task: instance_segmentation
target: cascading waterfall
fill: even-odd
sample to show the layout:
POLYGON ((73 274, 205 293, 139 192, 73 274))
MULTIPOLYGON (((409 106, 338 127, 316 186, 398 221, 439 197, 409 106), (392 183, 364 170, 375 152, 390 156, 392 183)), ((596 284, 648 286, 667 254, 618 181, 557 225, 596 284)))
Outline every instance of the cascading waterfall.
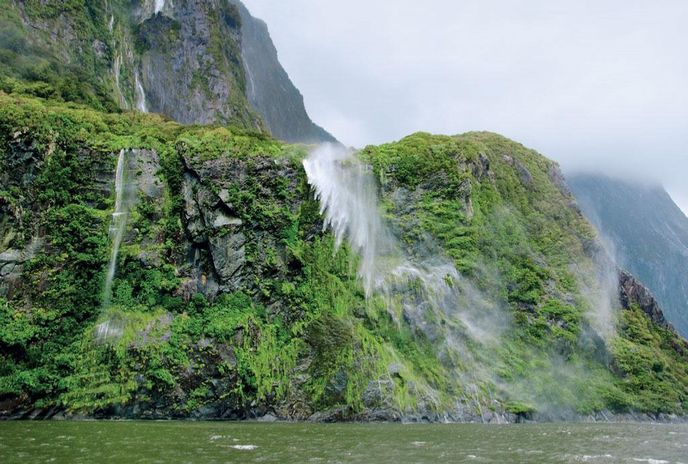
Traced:
POLYGON ((127 108, 128 106, 127 102, 121 87, 120 76, 121 72, 122 60, 122 56, 120 52, 116 52, 113 64, 113 71, 115 80, 115 84, 117 92, 120 105, 121 108, 127 108))
MULTIPOLYGON (((137 150, 121 150, 118 156, 115 174, 115 209, 112 215, 112 220, 109 232, 111 243, 111 254, 103 289, 102 300, 102 309, 106 310, 111 307, 113 282, 116 274, 117 263, 120 247, 125 234, 129 213, 136 200, 136 191, 135 184, 129 180, 129 155, 136 155, 137 150)), ((119 318, 109 318, 95 327, 95 341, 103 342, 121 337, 125 323, 119 318)))
POLYGON ((332 144, 324 144, 313 150, 303 163, 309 182, 320 204, 321 212, 324 216, 324 227, 332 229, 338 248, 345 239, 360 258, 358 273, 368 299, 375 293, 385 296, 390 306, 402 306, 405 316, 423 327, 428 312, 461 320, 463 326, 472 334, 484 339, 480 325, 471 316, 470 308, 484 307, 486 303, 460 275, 452 262, 438 254, 414 259, 404 251, 381 216, 378 203, 377 187, 370 167, 359 161, 353 152, 332 144))
POLYGON ((118 254, 125 232, 130 209, 134 202, 135 198, 135 190, 132 183, 128 181, 128 156, 131 151, 121 150, 118 157, 115 178, 115 190, 116 194, 115 209, 112 215, 112 222, 109 230, 111 241, 111 255, 104 285, 102 303, 103 308, 107 308, 111 305, 112 291, 112 286, 116 270, 118 254))
POLYGON ((337 248, 346 239, 361 258, 359 272, 367 296, 371 295, 373 290, 381 285, 380 278, 385 274, 381 268, 389 262, 401 257, 397 245, 382 222, 378 211, 376 186, 369 172, 370 168, 357 160, 351 152, 326 143, 317 149, 304 161, 304 166, 309 182, 314 189, 321 206, 321 213, 325 218, 325 227, 329 227, 334 231, 337 248), (387 257, 386 261, 380 258, 387 257))
POLYGON ((135 73, 135 80, 136 100, 136 104, 138 111, 146 113, 148 111, 145 91, 141 83, 138 70, 135 73))

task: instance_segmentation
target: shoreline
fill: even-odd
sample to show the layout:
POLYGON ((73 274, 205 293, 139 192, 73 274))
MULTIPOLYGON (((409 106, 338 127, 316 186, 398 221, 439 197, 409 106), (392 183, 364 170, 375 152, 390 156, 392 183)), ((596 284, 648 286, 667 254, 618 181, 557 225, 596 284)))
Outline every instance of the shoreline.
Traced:
POLYGON ((479 425, 575 424, 688 424, 688 416, 661 413, 656 415, 636 412, 618 413, 603 411, 588 415, 577 415, 557 416, 534 413, 528 416, 509 413, 491 413, 490 417, 457 417, 451 414, 392 414, 388 411, 369 411, 349 416, 342 416, 340 410, 320 411, 305 419, 282 417, 269 413, 261 415, 249 414, 243 416, 225 417, 217 415, 194 415, 178 416, 159 414, 120 415, 116 414, 90 415, 77 415, 53 408, 45 410, 13 411, 0 411, 0 422, 30 421, 109 422, 206 422, 304 424, 372 424, 431 425, 435 424, 458 425, 466 424, 479 425))

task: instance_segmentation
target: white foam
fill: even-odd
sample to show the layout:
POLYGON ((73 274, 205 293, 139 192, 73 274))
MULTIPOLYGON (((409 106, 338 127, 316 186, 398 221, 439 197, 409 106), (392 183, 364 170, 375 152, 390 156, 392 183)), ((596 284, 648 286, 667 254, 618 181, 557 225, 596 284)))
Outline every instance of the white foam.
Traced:
POLYGON ((231 448, 239 450, 254 450, 258 447, 255 445, 249 444, 247 445, 232 445, 231 448))

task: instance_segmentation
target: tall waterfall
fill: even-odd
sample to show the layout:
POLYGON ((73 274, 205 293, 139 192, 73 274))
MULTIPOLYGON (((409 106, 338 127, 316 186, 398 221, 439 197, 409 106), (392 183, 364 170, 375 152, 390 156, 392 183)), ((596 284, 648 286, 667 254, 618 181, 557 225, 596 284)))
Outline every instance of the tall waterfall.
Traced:
POLYGON ((115 178, 115 190, 116 194, 115 209, 112 215, 112 222, 109 231, 111 242, 111 254, 103 290, 102 305, 105 309, 111 305, 112 291, 112 286, 116 270, 118 254, 125 232, 130 209, 133 205, 136 197, 136 190, 134 184, 128 180, 128 156, 131 152, 127 150, 121 150, 118 157, 115 178))
POLYGON ((139 111, 144 113, 148 112, 146 97, 145 91, 141 83, 138 70, 135 73, 135 80, 136 102, 136 106, 139 111))
MULTIPOLYGON (((384 297, 393 316, 401 316, 398 311, 404 311, 403 317, 424 328, 429 321, 445 320, 458 322, 475 339, 485 339, 495 332, 495 320, 485 318, 494 316, 493 306, 467 281, 460 274, 452 262, 439 251, 425 253, 422 257, 414 256, 404 250, 381 215, 376 182, 370 167, 361 162, 353 152, 332 144, 324 144, 313 150, 303 163, 309 182, 320 204, 321 213, 324 217, 324 227, 333 231, 337 248, 345 240, 360 258, 358 274, 368 298, 376 294, 384 297)), ((442 337, 452 337, 447 332, 442 337)))

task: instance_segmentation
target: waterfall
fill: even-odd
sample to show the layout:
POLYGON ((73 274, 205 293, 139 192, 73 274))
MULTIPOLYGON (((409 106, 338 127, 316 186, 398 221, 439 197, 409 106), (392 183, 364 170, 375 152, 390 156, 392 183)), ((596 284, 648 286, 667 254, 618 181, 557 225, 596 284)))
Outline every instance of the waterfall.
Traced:
POLYGON ((164 0, 155 0, 154 13, 155 14, 156 14, 162 11, 165 6, 166 1, 164 0))
POLYGON ((147 104, 146 99, 146 95, 143 87, 141 83, 138 71, 136 71, 135 75, 136 105, 138 110, 145 113, 148 112, 147 104))
POLYGON ((109 234, 111 239, 111 254, 103 290, 102 303, 103 308, 108 308, 111 304, 113 280, 116 272, 117 260, 119 251, 126 229, 129 212, 135 201, 136 195, 136 190, 134 184, 128 180, 128 155, 136 151, 121 150, 118 157, 115 178, 115 190, 116 194, 115 209, 112 215, 112 222, 109 230, 109 234))
POLYGON ((122 58, 121 52, 115 52, 115 56, 113 64, 113 71, 115 80, 115 84, 118 95, 120 107, 124 109, 128 108, 127 102, 121 87, 120 76, 121 72, 122 58))
POLYGON ((314 190, 321 206, 321 212, 325 219, 324 226, 332 228, 338 248, 345 238, 360 257, 359 276, 362 280, 366 295, 370 296, 374 288, 379 286, 384 263, 382 257, 392 258, 400 254, 396 243, 380 218, 377 201, 377 189, 369 167, 360 162, 351 152, 331 144, 324 144, 314 151, 303 163, 310 184, 314 190))
POLYGON ((411 258, 402 248, 381 216, 378 201, 377 186, 370 166, 364 164, 350 151, 332 144, 324 144, 313 151, 303 164, 310 184, 314 190, 324 217, 324 227, 332 229, 337 248, 345 239, 360 258, 358 273, 367 297, 371 296, 375 291, 390 295, 397 294, 411 281, 419 282, 425 295, 425 303, 437 307, 444 305, 443 300, 456 296, 453 283, 461 279, 458 271, 449 261, 437 256, 426 257, 420 262, 411 258))
MULTIPOLYGON (((353 152, 332 144, 324 144, 312 151, 303 163, 308 180, 320 205, 320 211, 324 218, 324 228, 332 229, 337 249, 345 240, 359 257, 358 275, 368 299, 375 294, 385 297, 391 315, 399 317, 398 310, 404 311, 403 317, 422 328, 441 320, 460 321, 460 325, 475 339, 483 340, 494 335, 498 324, 494 319, 495 309, 469 282, 462 277, 452 262, 441 254, 438 247, 435 252, 425 252, 422 257, 414 256, 405 250, 381 215, 376 182, 371 167, 361 162, 353 152)), ((448 340, 454 335, 444 332, 441 336, 448 340)), ((444 330, 433 329, 437 337, 444 330)), ((434 248, 425 243, 420 248, 434 248)))

